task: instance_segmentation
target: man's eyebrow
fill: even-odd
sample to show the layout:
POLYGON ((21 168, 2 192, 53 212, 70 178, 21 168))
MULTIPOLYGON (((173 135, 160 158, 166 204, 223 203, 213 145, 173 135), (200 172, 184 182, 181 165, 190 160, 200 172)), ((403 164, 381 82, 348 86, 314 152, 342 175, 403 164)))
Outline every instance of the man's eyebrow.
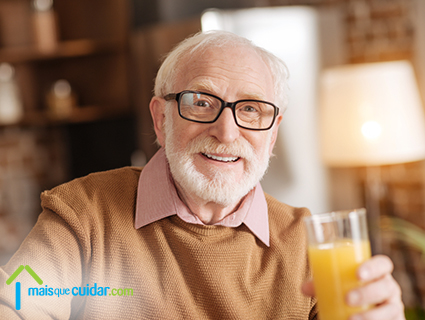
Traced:
POLYGON ((265 99, 264 95, 259 94, 250 92, 247 92, 243 94, 244 99, 261 100, 265 100, 265 99))
POLYGON ((190 90, 201 91, 208 93, 214 93, 218 92, 218 87, 212 82, 207 80, 204 80, 197 82, 192 85, 191 86, 190 90))
MULTIPOLYGON (((214 85, 214 83, 210 81, 206 80, 202 80, 202 81, 194 83, 191 87, 190 90, 192 90, 204 92, 218 95, 217 94, 219 91, 218 87, 214 85)), ((237 100, 249 99, 256 100, 265 100, 265 99, 264 95, 258 93, 250 92, 246 91, 248 92, 243 92, 240 96, 241 98, 237 100)))

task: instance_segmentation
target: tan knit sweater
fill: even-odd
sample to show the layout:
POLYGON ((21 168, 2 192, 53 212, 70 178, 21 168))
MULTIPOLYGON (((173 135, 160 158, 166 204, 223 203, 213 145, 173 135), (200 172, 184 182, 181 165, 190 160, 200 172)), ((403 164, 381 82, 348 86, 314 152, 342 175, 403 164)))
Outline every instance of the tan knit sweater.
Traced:
POLYGON ((266 195, 269 211, 271 246, 267 247, 260 241, 243 225, 237 228, 194 225, 183 222, 176 216, 166 218, 136 230, 134 226, 134 220, 137 186, 140 170, 136 168, 124 168, 95 174, 64 184, 41 195, 43 210, 36 225, 10 262, 0 269, 0 319, 9 319, 136 319, 316 319, 315 301, 304 296, 300 290, 301 285, 309 276, 306 252, 306 239, 301 217, 309 214, 307 210, 289 207, 266 195), (68 288, 93 287, 95 283, 99 287, 109 287, 107 296, 28 296, 28 287, 47 288, 68 288), (5 285, 6 280, 20 265, 29 265, 44 282, 40 287, 26 272, 22 272, 16 280, 22 283, 22 310, 15 311, 15 285, 5 285), (134 289, 132 296, 117 295, 126 288, 134 289))

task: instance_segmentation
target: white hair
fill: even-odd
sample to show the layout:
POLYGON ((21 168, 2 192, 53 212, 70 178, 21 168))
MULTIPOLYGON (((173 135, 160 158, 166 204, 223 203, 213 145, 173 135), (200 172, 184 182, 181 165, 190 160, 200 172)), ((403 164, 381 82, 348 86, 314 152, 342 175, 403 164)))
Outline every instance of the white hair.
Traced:
POLYGON ((159 97, 163 97, 168 94, 173 92, 180 69, 181 63, 186 56, 202 52, 212 47, 240 47, 250 49, 257 53, 270 69, 274 85, 275 103, 283 114, 288 104, 288 88, 287 84, 288 70, 284 62, 273 54, 266 50, 254 44, 249 40, 245 38, 229 32, 223 31, 209 31, 207 32, 200 32, 186 39, 179 44, 167 55, 158 72, 155 82, 154 94, 159 97))

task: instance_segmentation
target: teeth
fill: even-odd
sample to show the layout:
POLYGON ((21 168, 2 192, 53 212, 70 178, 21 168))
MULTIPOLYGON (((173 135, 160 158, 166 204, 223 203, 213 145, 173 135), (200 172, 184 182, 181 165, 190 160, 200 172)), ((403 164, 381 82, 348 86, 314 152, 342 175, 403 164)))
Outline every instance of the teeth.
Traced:
POLYGON ((238 157, 221 157, 213 155, 207 154, 203 154, 207 157, 211 159, 218 160, 216 161, 229 162, 234 162, 238 160, 240 158, 238 157))

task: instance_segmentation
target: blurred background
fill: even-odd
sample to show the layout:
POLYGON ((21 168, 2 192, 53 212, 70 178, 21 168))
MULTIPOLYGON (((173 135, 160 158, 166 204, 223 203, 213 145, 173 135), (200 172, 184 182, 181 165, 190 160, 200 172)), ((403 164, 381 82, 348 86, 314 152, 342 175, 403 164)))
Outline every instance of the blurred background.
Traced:
POLYGON ((72 179, 94 172, 130 165, 143 166, 157 150, 148 107, 152 92, 155 75, 163 56, 182 39, 201 30, 222 29, 237 33, 272 51, 286 62, 290 71, 290 105, 285 114, 269 171, 263 182, 264 189, 280 200, 295 206, 306 206, 314 213, 367 206, 370 215, 374 251, 390 255, 396 265, 394 275, 401 284, 410 319, 423 319, 425 303, 425 264, 422 256, 425 251, 425 130, 422 101, 425 97, 425 0, 89 0, 0 0, 0 266, 7 261, 33 226, 41 210, 39 198, 40 192, 72 179))

